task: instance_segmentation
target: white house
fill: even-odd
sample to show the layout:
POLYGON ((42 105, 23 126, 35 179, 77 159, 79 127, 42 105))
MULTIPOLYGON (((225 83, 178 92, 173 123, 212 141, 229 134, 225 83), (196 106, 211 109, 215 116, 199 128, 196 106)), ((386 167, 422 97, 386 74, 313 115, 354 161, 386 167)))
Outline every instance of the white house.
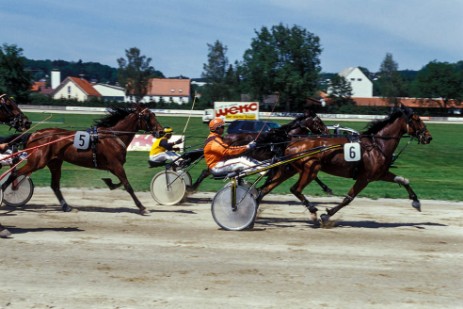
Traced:
POLYGON ((101 98, 101 94, 93 87, 91 83, 86 80, 82 78, 76 77, 68 77, 53 91, 52 95, 53 99, 59 100, 60 99, 74 99, 78 101, 87 101, 93 98, 101 98))
POLYGON ((92 86, 101 94, 103 100, 110 101, 121 102, 121 103, 130 101, 128 97, 125 94, 125 89, 122 87, 107 84, 101 83, 99 83, 92 86))
POLYGON ((350 67, 345 69, 338 73, 339 76, 343 77, 351 84, 352 92, 352 97, 373 97, 373 84, 365 74, 357 67, 350 67))

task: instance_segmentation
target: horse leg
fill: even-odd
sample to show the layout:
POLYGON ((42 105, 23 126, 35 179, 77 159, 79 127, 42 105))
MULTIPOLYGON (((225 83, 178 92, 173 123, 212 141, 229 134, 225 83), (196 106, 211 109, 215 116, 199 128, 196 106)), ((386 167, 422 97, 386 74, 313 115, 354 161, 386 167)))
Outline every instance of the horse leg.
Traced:
POLYGON ((115 184, 111 181, 113 180, 109 178, 101 178, 109 188, 110 190, 114 190, 120 187, 122 185, 121 181, 119 184, 115 184))
POLYGON ((10 236, 11 235, 11 231, 10 233, 0 222, 0 238, 6 238, 10 236))
POLYGON ((384 176, 383 176, 378 180, 397 183, 405 188, 408 193, 409 197, 412 201, 412 205, 416 210, 421 211, 421 204, 416 194, 413 190, 409 184, 409 180, 401 176, 395 175, 396 174, 389 172, 391 171, 387 171, 384 176))
POLYGON ((138 208, 139 208, 140 214, 145 215, 149 214, 149 211, 143 205, 140 201, 135 194, 133 189, 128 180, 124 169, 122 165, 118 165, 114 164, 114 165, 110 171, 112 173, 117 177, 124 186, 125 190, 129 193, 138 208))
POLYGON ((317 177, 314 179, 317 183, 322 189, 323 191, 329 195, 333 195, 333 191, 324 183, 317 177))
POLYGON ((299 170, 299 178, 297 182, 290 189, 291 193, 296 196, 309 211, 311 215, 313 221, 316 221, 317 217, 317 213, 318 209, 308 200, 302 192, 305 187, 313 180, 316 178, 317 174, 321 167, 321 165, 313 161, 307 161, 303 166, 303 168, 299 170))
POLYGON ((256 200, 259 204, 265 196, 269 193, 276 187, 297 173, 291 166, 281 166, 275 169, 272 169, 272 174, 268 177, 263 185, 258 188, 258 195, 256 200))
POLYGON ((66 212, 70 212, 72 209, 72 207, 68 205, 61 192, 60 187, 61 169, 63 162, 63 160, 51 160, 47 165, 51 173, 51 187, 60 204, 63 211, 66 212))
POLYGON ((202 181, 210 175, 210 173, 209 169, 204 169, 201 173, 197 180, 192 184, 191 189, 191 190, 195 191, 198 187, 202 182, 202 181))
POLYGON ((326 224, 329 220, 331 216, 332 216, 345 206, 346 206, 352 202, 357 195, 368 185, 368 181, 366 179, 360 178, 355 182, 355 183, 341 203, 334 207, 326 209, 326 214, 322 214, 320 217, 320 220, 322 224, 326 224))

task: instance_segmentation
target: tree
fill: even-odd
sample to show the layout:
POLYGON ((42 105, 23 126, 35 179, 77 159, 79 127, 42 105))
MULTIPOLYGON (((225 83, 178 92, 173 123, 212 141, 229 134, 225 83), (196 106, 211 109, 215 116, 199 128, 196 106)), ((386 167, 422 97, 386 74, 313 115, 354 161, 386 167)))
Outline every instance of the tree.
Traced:
POLYGON ((203 107, 208 107, 215 101, 223 101, 236 99, 237 83, 240 84, 236 76, 236 71, 231 64, 230 66, 226 55, 228 48, 219 41, 217 40, 212 44, 207 44, 208 48, 208 60, 206 64, 203 64, 203 71, 201 76, 207 84, 201 88, 201 99, 203 107))
POLYGON ((355 104, 351 97, 352 95, 352 87, 350 82, 344 77, 337 74, 330 79, 329 93, 330 103, 327 109, 328 112, 346 110, 352 109, 355 104))
POLYGON ((126 87, 126 95, 134 98, 136 102, 140 102, 147 93, 149 80, 153 76, 155 72, 154 68, 150 65, 151 59, 141 54, 138 48, 133 47, 125 51, 127 59, 121 58, 117 59, 117 61, 119 66, 118 73, 119 84, 126 87))
POLYGON ((445 109, 451 99, 453 99, 460 103, 463 99, 463 72, 461 63, 453 64, 442 62, 432 61, 425 66, 422 70, 420 70, 415 81, 414 86, 415 90, 420 97, 427 98, 442 98, 445 109))
POLYGON ((25 59, 22 55, 23 50, 15 45, 3 44, 0 48, 0 93, 5 93, 15 98, 19 102, 29 102, 29 94, 31 86, 31 74, 25 70, 25 59))
POLYGON ((227 50, 228 50, 227 46, 223 45, 220 41, 216 40, 213 44, 207 44, 209 52, 208 53, 208 63, 203 65, 203 70, 202 77, 206 79, 208 83, 221 83, 224 81, 228 64, 228 59, 226 55, 227 50))
POLYGON ((321 52, 320 41, 318 37, 304 29, 297 26, 289 28, 280 24, 269 29, 263 26, 259 32, 255 32, 257 37, 251 40, 251 48, 245 51, 242 67, 243 81, 255 99, 262 100, 265 96, 278 93, 280 102, 285 102, 285 110, 301 111, 306 102, 307 98, 313 96, 317 89, 318 75, 321 70, 319 56, 321 52))
POLYGON ((377 81, 377 85, 381 96, 385 97, 389 103, 393 106, 397 106, 399 102, 399 97, 405 96, 404 87, 404 83, 398 70, 398 64, 394 60, 392 54, 387 53, 380 67, 378 80, 377 81))
POLYGON ((337 74, 330 79, 330 85, 329 89, 330 97, 333 98, 340 98, 344 99, 349 98, 352 96, 352 87, 349 81, 344 77, 337 74))

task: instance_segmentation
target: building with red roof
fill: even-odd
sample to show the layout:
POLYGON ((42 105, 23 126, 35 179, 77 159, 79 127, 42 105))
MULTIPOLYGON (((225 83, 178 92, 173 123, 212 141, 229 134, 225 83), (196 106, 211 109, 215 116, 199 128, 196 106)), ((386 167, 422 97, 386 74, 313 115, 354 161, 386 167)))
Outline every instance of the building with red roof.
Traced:
POLYGON ((52 95, 53 99, 74 99, 78 101, 87 101, 94 98, 101 98, 101 94, 94 88, 92 84, 83 78, 77 77, 68 77, 53 91, 52 95))

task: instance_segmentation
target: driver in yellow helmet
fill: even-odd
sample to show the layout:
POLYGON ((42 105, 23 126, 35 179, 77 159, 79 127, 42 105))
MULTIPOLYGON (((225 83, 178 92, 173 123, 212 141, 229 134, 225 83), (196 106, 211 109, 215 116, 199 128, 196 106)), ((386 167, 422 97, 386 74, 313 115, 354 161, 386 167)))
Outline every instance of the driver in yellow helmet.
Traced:
POLYGON ((239 156, 248 150, 255 148, 256 144, 254 141, 245 146, 231 146, 225 143, 222 138, 225 124, 222 118, 217 117, 211 120, 209 124, 210 133, 205 143, 204 150, 204 156, 209 169, 213 175, 226 175, 232 172, 254 167, 260 162, 244 156, 239 156))
POLYGON ((174 142, 169 142, 169 139, 172 137, 173 129, 169 127, 165 127, 160 138, 156 139, 153 143, 149 153, 149 161, 153 163, 162 163, 168 160, 173 161, 177 160, 181 156, 174 151, 179 151, 180 149, 174 146, 183 143, 181 138, 174 142))

